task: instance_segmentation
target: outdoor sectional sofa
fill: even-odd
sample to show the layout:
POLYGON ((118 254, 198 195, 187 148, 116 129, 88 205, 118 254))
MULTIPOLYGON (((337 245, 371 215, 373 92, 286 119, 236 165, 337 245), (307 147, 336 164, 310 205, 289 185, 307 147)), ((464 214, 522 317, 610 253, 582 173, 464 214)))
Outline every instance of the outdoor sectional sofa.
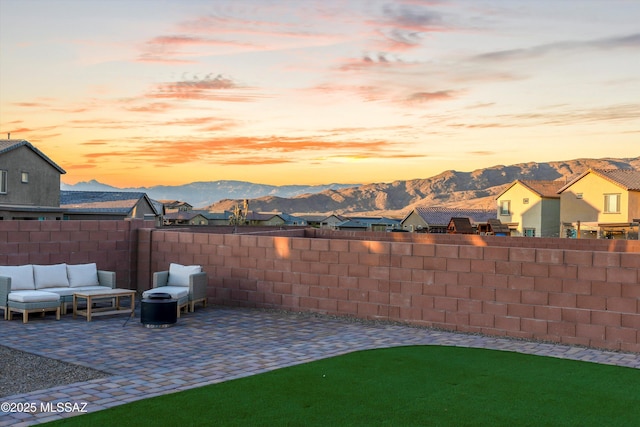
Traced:
POLYGON ((4 312, 4 319, 10 319, 12 312, 23 313, 23 323, 27 322, 29 313, 51 311, 56 311, 56 316, 58 320, 61 312, 66 314, 67 304, 73 302, 73 292, 115 288, 116 284, 115 272, 98 270, 95 263, 69 265, 65 263, 46 265, 29 264, 18 266, 0 266, 0 307, 4 312))

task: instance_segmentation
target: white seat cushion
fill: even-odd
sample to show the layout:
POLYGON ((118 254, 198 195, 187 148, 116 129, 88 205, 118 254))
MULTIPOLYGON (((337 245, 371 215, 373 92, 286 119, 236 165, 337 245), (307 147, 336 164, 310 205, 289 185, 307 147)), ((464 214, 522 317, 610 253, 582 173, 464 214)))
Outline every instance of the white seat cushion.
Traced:
POLYGON ((192 265, 186 266, 178 264, 172 263, 170 265, 167 286, 189 286, 189 276, 192 274, 199 273, 202 271, 202 267, 199 265, 192 265))
POLYGON ((74 288, 74 287, 97 286, 99 285, 96 262, 86 264, 66 265, 67 273, 70 287, 74 288))
POLYGON ((153 294, 162 293, 166 293, 170 295, 174 299, 178 299, 189 296, 189 288, 181 286, 162 286, 160 287, 151 289, 143 292, 142 296, 145 298, 149 297, 149 295, 153 294))
POLYGON ((32 264, 27 265, 15 266, 0 266, 0 276, 6 276, 11 278, 11 291, 24 290, 35 290, 35 284, 32 264))
POLYGON ((67 267, 65 263, 49 265, 33 265, 35 284, 35 289, 40 289, 56 287, 68 287, 69 283, 67 275, 67 267))
POLYGON ((74 288, 70 287, 46 288, 46 292, 50 292, 55 293, 61 296, 71 296, 75 292, 85 291, 102 290, 107 290, 112 288, 102 286, 87 286, 83 287, 78 287, 74 288))
POLYGON ((8 300, 11 301, 26 303, 39 302, 60 301, 60 297, 58 294, 50 292, 33 290, 33 291, 26 290, 24 291, 20 291, 10 292, 8 296, 8 300))

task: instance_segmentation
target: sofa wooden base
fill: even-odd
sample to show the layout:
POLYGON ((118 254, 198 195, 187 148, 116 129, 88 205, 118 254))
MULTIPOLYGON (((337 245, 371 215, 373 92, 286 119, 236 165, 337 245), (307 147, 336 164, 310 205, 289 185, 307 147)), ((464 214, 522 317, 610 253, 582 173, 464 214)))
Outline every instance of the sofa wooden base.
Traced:
POLYGON ((6 312, 6 317, 7 321, 12 319, 13 312, 22 313, 23 323, 28 323, 28 315, 31 313, 41 313, 43 317, 45 312, 55 311, 56 315, 56 320, 60 320, 60 304, 56 302, 56 305, 51 307, 35 308, 21 308, 9 306, 6 312))

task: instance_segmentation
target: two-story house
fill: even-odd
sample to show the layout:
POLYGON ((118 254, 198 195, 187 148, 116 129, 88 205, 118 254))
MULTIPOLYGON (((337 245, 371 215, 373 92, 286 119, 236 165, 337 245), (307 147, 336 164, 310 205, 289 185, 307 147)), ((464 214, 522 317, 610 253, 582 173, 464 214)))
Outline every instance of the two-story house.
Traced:
POLYGON ((563 237, 596 238, 619 238, 638 239, 638 223, 640 219, 640 171, 636 170, 622 169, 609 170, 601 169, 589 169, 559 190, 561 206, 560 217, 563 237))
POLYGON ((0 144, 0 220, 54 220, 63 218, 63 211, 60 207, 60 175, 67 173, 48 157, 29 142, 24 140, 1 139, 0 144))
POLYGON ((512 236, 543 237, 558 237, 560 232, 560 196, 558 192, 566 183, 562 181, 552 181, 516 180, 497 196, 498 211, 496 216, 502 223, 508 225, 512 236))

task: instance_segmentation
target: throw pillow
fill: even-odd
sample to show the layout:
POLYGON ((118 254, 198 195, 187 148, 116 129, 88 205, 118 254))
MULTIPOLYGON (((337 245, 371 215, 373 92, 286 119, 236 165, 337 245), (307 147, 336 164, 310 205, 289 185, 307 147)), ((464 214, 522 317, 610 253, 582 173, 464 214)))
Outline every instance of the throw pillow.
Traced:
POLYGON ((0 266, 0 276, 6 276, 11 278, 11 291, 22 290, 35 290, 35 285, 33 269, 31 264, 26 265, 16 266, 0 266))
POLYGON ((67 273, 70 287, 98 286, 99 284, 97 272, 97 267, 96 263, 67 265, 67 273))
POLYGON ((36 289, 39 289, 55 287, 69 287, 69 283, 67 275, 67 270, 65 262, 60 264, 50 265, 33 265, 34 274, 36 289))
POLYGON ((169 273, 167 286, 189 286, 189 275, 196 273, 200 273, 202 270, 201 266, 195 265, 186 266, 178 264, 170 263, 169 273))

